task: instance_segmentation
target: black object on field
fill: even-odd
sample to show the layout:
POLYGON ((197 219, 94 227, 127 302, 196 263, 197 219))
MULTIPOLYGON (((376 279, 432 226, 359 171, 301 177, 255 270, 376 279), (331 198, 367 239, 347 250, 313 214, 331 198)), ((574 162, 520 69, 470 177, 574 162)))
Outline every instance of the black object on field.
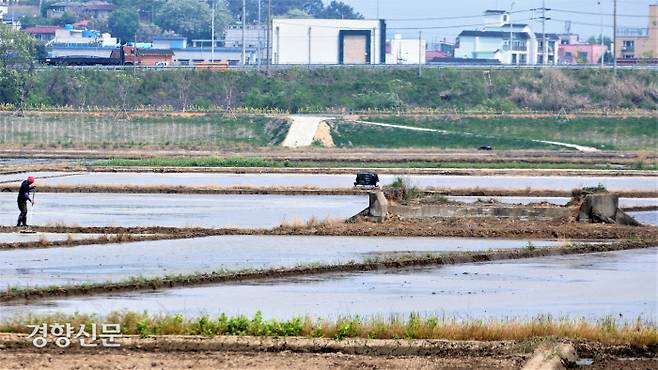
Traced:
POLYGON ((359 172, 356 176, 356 181, 354 182, 354 186, 357 187, 372 188, 377 187, 377 183, 380 181, 377 174, 373 172, 359 172))
POLYGON ((492 146, 488 145, 483 145, 479 147, 478 146, 478 150, 490 151, 493 150, 492 146))

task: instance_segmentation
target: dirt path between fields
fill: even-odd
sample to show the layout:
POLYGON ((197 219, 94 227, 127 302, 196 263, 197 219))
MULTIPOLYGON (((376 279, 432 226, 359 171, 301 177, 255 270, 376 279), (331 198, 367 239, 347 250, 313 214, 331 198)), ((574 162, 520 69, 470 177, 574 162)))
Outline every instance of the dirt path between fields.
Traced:
MULTIPOLYGON (((70 225, 42 226, 31 226, 34 231, 48 233, 94 234, 133 235, 137 234, 164 235, 175 236, 180 238, 206 236, 231 235, 335 236, 446 237, 525 239, 611 240, 628 239, 658 240, 658 226, 632 226, 605 224, 583 224, 558 220, 533 221, 513 219, 483 218, 441 218, 417 220, 407 220, 389 219, 381 223, 373 223, 359 220, 355 223, 324 221, 314 221, 303 224, 289 224, 269 229, 251 228, 207 228, 145 227, 85 227, 70 225)), ((0 226, 0 232, 9 233, 19 231, 15 226, 0 226)))
MULTIPOLYGON (((42 193, 89 193, 154 194, 219 194, 242 195, 265 194, 288 195, 367 195, 367 190, 352 188, 325 188, 310 186, 211 186, 147 185, 142 186, 132 185, 102 184, 92 185, 39 185, 38 190, 42 193)), ((543 189, 465 188, 450 189, 444 188, 427 187, 420 190, 432 194, 437 194, 447 196, 463 196, 496 197, 512 196, 519 197, 571 197, 572 191, 543 189)), ((630 190, 614 192, 621 198, 658 198, 658 190, 652 191, 637 191, 630 190)), ((0 192, 13 192, 17 190, 18 182, 0 182, 0 192)))
MULTIPOLYGON (((486 138, 490 138, 492 136, 463 132, 459 132, 435 129, 423 128, 409 126, 374 122, 358 120, 352 122, 360 124, 400 129, 417 131, 431 132, 445 134, 456 134, 486 138)), ((596 148, 561 142, 528 139, 528 141, 547 144, 564 147, 577 150, 577 151, 589 153, 594 152, 599 152, 599 149, 596 148)))

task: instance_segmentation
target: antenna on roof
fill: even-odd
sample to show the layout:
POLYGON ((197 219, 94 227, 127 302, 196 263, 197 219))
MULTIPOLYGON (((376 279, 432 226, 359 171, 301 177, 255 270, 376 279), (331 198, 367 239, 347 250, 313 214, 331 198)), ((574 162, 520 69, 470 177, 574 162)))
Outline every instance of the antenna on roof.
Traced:
POLYGON ((564 22, 565 32, 566 34, 570 34, 571 33, 571 29, 572 23, 571 21, 566 21, 564 22))

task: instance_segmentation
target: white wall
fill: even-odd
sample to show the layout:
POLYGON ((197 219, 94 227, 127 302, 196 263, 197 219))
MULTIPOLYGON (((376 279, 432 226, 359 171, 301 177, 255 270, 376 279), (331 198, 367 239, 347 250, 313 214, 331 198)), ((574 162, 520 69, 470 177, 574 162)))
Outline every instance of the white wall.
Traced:
POLYGON ((380 20, 308 19, 273 19, 272 50, 272 64, 279 64, 335 64, 339 64, 339 31, 344 30, 362 30, 369 31, 371 36, 370 55, 370 63, 375 64, 385 63, 380 60, 381 40, 380 20))
POLYGON ((419 39, 402 39, 400 35, 396 35, 390 42, 390 53, 386 55, 386 64, 420 64, 426 64, 426 40, 421 39, 419 44, 419 39))

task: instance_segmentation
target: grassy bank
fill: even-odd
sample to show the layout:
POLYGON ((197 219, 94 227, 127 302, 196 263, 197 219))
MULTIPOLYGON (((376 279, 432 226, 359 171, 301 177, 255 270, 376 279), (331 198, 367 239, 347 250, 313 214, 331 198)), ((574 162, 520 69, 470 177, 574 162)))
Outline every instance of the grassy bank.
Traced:
MULTIPOLYGON (((389 168, 410 168, 447 169, 451 168, 460 169, 619 169, 619 166, 612 166, 604 164, 584 163, 534 163, 513 161, 507 162, 434 162, 412 161, 390 162, 333 161, 307 161, 285 160, 272 160, 256 158, 230 157, 204 157, 202 158, 172 158, 116 159, 94 161, 89 165, 99 167, 153 167, 261 167, 284 168, 361 168, 366 169, 389 168)), ((652 170, 658 170, 658 163, 643 163, 640 165, 630 165, 625 169, 652 170)))
POLYGON ((500 150, 517 149, 547 149, 551 150, 566 149, 559 146, 537 142, 524 138, 517 138, 510 136, 501 136, 465 133, 460 130, 452 130, 455 132, 432 132, 408 130, 400 128, 375 126, 345 121, 334 121, 330 124, 332 139, 337 147, 400 148, 429 148, 458 149, 462 148, 475 149, 483 145, 488 145, 500 150))
POLYGON ((287 133, 290 123, 284 120, 274 119, 261 115, 247 115, 233 116, 220 114, 172 115, 164 113, 155 113, 151 115, 131 117, 119 114, 96 115, 92 114, 29 114, 20 118, 5 112, 0 115, 0 145, 18 145, 47 148, 52 147, 117 148, 138 148, 146 146, 161 148, 187 148, 194 149, 243 146, 255 147, 281 144, 287 133))
POLYGON ((269 336, 327 338, 340 340, 349 338, 388 339, 430 339, 491 341, 504 340, 522 341, 537 338, 553 337, 576 340, 590 340, 602 343, 638 346, 654 346, 658 344, 658 330, 654 323, 648 323, 638 319, 632 322, 618 322, 615 318, 609 317, 593 321, 553 318, 549 316, 541 316, 534 319, 501 321, 491 320, 462 320, 413 314, 408 317, 371 318, 353 317, 331 320, 314 319, 307 317, 297 317, 287 320, 265 320, 259 311, 252 318, 244 315, 232 316, 222 314, 214 318, 207 316, 188 318, 181 315, 157 315, 123 311, 112 313, 104 317, 81 314, 28 315, 2 320, 0 324, 0 332, 29 334, 32 330, 26 325, 65 323, 70 323, 77 328, 85 325, 89 331, 93 322, 99 327, 106 323, 120 324, 122 334, 146 336, 155 335, 250 336, 269 336))
POLYGON ((476 147, 484 143, 501 149, 514 148, 546 148, 556 147, 530 141, 535 140, 554 141, 593 147, 603 150, 644 150, 655 151, 658 146, 658 120, 654 117, 632 118, 608 118, 604 117, 588 118, 580 117, 566 121, 554 118, 477 118, 467 117, 456 119, 438 117, 382 116, 373 116, 365 120, 376 122, 449 131, 451 134, 436 134, 425 132, 417 132, 381 127, 351 125, 347 123, 333 125, 335 129, 333 133, 334 141, 345 147, 347 142, 353 142, 355 146, 374 146, 397 147, 421 146, 462 147, 476 147))
POLYGON ((643 109, 654 110, 658 102, 656 87, 658 80, 654 71, 636 70, 623 70, 615 74, 609 70, 588 69, 584 70, 506 70, 426 69, 420 78, 414 69, 328 68, 320 69, 293 68, 273 71, 270 77, 256 71, 144 70, 119 71, 62 69, 53 68, 37 71, 35 84, 27 101, 28 107, 41 108, 63 107, 132 108, 148 107, 168 110, 237 108, 294 112, 323 111, 402 111, 419 107, 455 111, 471 110, 505 112, 524 110, 552 111, 587 109, 643 109))

